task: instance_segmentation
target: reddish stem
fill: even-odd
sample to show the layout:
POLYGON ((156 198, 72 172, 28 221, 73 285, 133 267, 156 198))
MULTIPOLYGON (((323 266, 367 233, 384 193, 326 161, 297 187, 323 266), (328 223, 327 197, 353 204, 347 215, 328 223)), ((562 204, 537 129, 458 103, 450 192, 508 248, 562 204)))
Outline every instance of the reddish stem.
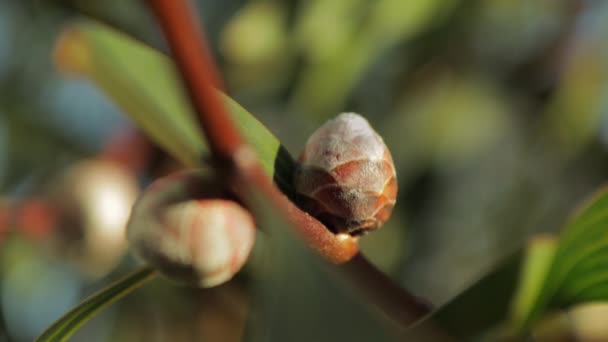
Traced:
POLYGON ((195 20, 190 20, 192 11, 187 1, 157 0, 150 0, 151 5, 165 33, 181 75, 185 83, 193 105, 198 113, 198 121, 201 129, 205 134, 211 150, 218 160, 227 161, 231 160, 238 149, 244 145, 244 141, 232 122, 228 113, 218 95, 216 89, 220 85, 218 73, 213 65, 212 58, 205 44, 205 39, 202 29, 195 20))
POLYGON ((305 239, 309 246, 316 251, 326 259, 334 263, 339 264, 346 262, 358 253, 358 244, 356 239, 346 235, 335 235, 319 221, 313 217, 299 209, 292 201, 278 189, 266 174, 262 168, 258 165, 253 153, 247 153, 248 149, 244 149, 238 158, 235 164, 238 169, 236 173, 235 185, 235 191, 244 196, 249 196, 251 188, 250 185, 254 185, 256 190, 264 194, 272 203, 275 209, 292 223, 292 226, 301 237, 305 239))

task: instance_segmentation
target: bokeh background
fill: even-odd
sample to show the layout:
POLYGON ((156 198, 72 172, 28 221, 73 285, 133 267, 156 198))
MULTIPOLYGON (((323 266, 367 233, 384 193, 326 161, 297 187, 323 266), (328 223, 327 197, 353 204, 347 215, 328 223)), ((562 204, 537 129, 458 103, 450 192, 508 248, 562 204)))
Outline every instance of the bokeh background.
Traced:
MULTIPOLYGON (((316 127, 342 111, 354 111, 366 116, 392 150, 401 190, 393 217, 383 229, 362 239, 364 254, 402 286, 435 304, 445 303, 535 233, 558 230, 572 209, 606 181, 608 165, 608 2, 597 0, 439 0, 417 1, 383 0, 276 0, 201 0, 196 3, 230 95, 268 126, 295 157, 316 127)), ((142 186, 180 166, 145 138, 113 102, 87 80, 68 78, 55 72, 52 55, 55 39, 68 22, 84 15, 108 23, 165 52, 166 45, 143 1, 61 1, 0 1, 0 340, 29 341, 82 298, 133 269, 136 263, 126 250, 123 229, 130 207, 142 186)), ((252 326, 247 321, 251 299, 246 280, 237 280, 215 289, 203 291, 179 288, 159 280, 124 300, 85 326, 74 339, 83 341, 136 340, 239 340, 252 326)), ((294 303, 283 309, 288 315, 298 308, 294 303)), ((316 298, 316 292, 299 292, 302 297, 316 298)))

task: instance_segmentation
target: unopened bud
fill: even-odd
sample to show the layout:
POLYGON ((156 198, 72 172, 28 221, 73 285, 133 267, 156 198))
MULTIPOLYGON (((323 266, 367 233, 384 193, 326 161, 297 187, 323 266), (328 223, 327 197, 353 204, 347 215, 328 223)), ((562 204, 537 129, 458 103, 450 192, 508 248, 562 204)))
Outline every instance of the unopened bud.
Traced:
POLYGON ((300 156, 295 178, 295 187, 300 205, 306 210, 325 224, 336 233, 347 233, 353 235, 361 235, 380 227, 390 216, 396 200, 397 190, 396 174, 392 158, 388 149, 382 139, 369 124, 367 120, 355 113, 343 113, 336 118, 327 122, 312 134, 300 156))
POLYGON ((143 194, 134 207, 127 229, 127 237, 134 252, 161 273, 176 281, 202 287, 212 287, 228 281, 238 272, 245 263, 252 249, 255 239, 255 227, 253 218, 249 212, 238 203, 230 199, 226 199, 220 184, 209 174, 190 172, 167 177, 154 182, 143 194))

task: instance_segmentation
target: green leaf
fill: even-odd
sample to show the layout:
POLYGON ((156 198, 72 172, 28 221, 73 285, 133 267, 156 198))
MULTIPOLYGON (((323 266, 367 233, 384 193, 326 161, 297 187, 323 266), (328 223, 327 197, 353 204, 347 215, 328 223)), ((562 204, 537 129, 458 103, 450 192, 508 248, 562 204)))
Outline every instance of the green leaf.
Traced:
POLYGON ((133 273, 95 294, 77 306, 52 325, 40 336, 35 340, 40 342, 47 341, 65 341, 71 336, 85 323, 97 313, 131 292, 140 287, 155 277, 156 273, 151 268, 144 268, 133 273))
MULTIPOLYGON (((87 20, 76 23, 62 33, 57 44, 55 56, 57 65, 61 69, 85 76, 96 82, 141 128, 146 134, 177 159, 191 168, 201 165, 208 150, 200 134, 193 111, 188 101, 173 62, 163 54, 109 27, 93 21, 87 20)), ((227 96, 221 95, 234 120, 247 141, 255 150, 263 167, 282 189, 289 193, 294 163, 293 159, 271 132, 252 115, 227 96)))
POLYGON ((433 322, 450 333, 455 340, 473 340, 496 327, 508 317, 512 298, 515 291, 523 257, 523 249, 519 249, 497 265, 487 274, 482 277, 460 294, 436 310, 426 319, 414 327, 414 331, 424 328, 428 322, 433 322))
POLYGON ((303 4, 303 10, 296 25, 295 41, 307 56, 309 61, 295 90, 292 101, 295 108, 304 108, 321 122, 326 120, 329 113, 335 113, 342 108, 349 95, 356 84, 375 61, 394 46, 409 40, 445 19, 453 10, 459 1, 450 0, 405 1, 401 0, 356 1, 308 1, 303 4))
POLYGON ((543 289, 533 303, 527 317, 520 317, 523 321, 522 330, 524 331, 540 318, 545 311, 593 300, 608 300, 608 191, 603 189, 576 212, 563 229, 551 267, 544 281, 543 289))
POLYGON ((189 166, 196 166, 207 149, 197 129, 196 123, 175 80, 176 76, 172 68, 168 67, 166 58, 110 28, 91 21, 82 21, 70 27, 63 32, 57 42, 55 53, 55 61, 60 69, 83 75, 95 81, 121 108, 127 112, 144 132, 180 161, 189 166))
POLYGON ((413 329, 420 329, 430 322, 434 322, 440 327, 451 333, 454 338, 465 340, 471 340, 487 334, 505 334, 511 337, 527 333, 541 317, 550 310, 596 300, 608 300, 608 191, 604 188, 580 207, 566 223, 559 238, 544 236, 533 238, 527 248, 521 248, 462 293, 438 309, 413 329))
POLYGON ((542 294, 544 284, 553 262, 557 246, 557 240, 552 236, 541 235, 530 240, 522 268, 518 289, 512 303, 512 322, 514 331, 520 331, 526 326, 526 322, 534 308, 534 303, 542 294))

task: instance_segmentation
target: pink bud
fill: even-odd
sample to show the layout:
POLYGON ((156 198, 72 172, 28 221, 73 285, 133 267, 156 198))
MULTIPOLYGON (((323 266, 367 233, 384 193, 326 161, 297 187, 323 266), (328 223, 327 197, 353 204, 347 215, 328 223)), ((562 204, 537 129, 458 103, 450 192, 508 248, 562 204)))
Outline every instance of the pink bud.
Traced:
POLYGON ((360 235, 378 228, 389 218, 395 203, 397 192, 396 174, 392 158, 388 149, 379 135, 375 132, 366 119, 355 113, 343 113, 336 118, 327 122, 311 135, 299 160, 300 164, 295 174, 295 186, 301 206, 311 214, 316 217, 336 233, 348 233, 352 235, 360 235))
POLYGON ((158 180, 149 187, 135 205, 127 230, 127 237, 135 253, 162 273, 172 279, 202 287, 212 287, 228 281, 240 270, 247 260, 255 240, 255 227, 253 218, 247 210, 233 200, 220 198, 225 197, 220 185, 208 174, 190 172, 179 174, 158 180))

